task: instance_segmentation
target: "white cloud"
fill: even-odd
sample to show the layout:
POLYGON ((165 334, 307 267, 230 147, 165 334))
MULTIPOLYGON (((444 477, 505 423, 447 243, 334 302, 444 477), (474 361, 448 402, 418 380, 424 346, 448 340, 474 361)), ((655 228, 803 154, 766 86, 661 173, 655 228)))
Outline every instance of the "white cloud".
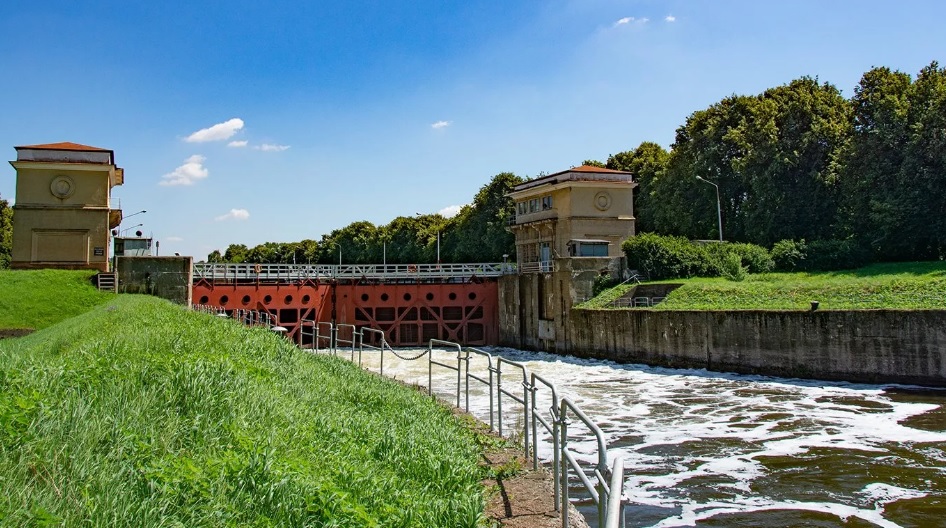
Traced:
POLYGON ((440 120, 430 125, 432 129, 437 129, 437 130, 445 128, 451 125, 452 122, 448 121, 440 120))
POLYGON ((206 158, 200 155, 192 155, 183 162, 185 163, 178 167, 171 172, 162 176, 164 180, 160 182, 160 185, 170 186, 177 185, 192 185, 196 182, 205 178, 209 175, 209 171, 202 164, 206 158))
POLYGON ((265 144, 266 143, 254 147, 254 148, 261 151, 270 152, 277 152, 284 151, 290 148, 290 146, 286 145, 265 144))
POLYGON ((451 218, 455 216, 459 213, 463 206, 461 205, 450 205, 438 211, 438 214, 446 218, 451 218))
POLYGON ((181 237, 175 236, 169 236, 164 239, 165 240, 171 242, 179 242, 185 240, 181 237))
POLYGON ((249 218, 250 214, 248 210, 244 209, 231 209, 228 213, 215 217, 215 221, 238 220, 245 220, 249 218))
POLYGON ((242 148, 247 147, 248 143, 248 141, 244 140, 236 140, 228 143, 227 146, 233 148, 242 148))
POLYGON ((676 18, 672 15, 667 15, 664 20, 667 22, 675 22, 676 20, 676 18))
POLYGON ((642 18, 638 19, 634 17, 625 17, 616 21, 613 25, 613 27, 617 27, 623 25, 627 25, 631 24, 640 25, 646 24, 650 20, 647 18, 642 18))
POLYGON ((244 121, 238 118, 234 118, 225 122, 214 125, 208 128, 202 129, 195 132, 188 136, 184 141, 191 142, 204 142, 224 140, 228 139, 233 136, 236 132, 242 129, 244 125, 244 121))

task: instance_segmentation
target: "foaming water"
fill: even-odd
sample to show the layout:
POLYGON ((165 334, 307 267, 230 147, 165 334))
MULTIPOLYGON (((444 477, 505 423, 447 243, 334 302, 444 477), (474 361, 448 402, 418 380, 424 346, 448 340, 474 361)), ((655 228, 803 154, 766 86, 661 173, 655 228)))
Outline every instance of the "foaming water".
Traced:
MULTIPOLYGON (((946 392, 827 382, 645 367, 494 347, 488 352, 522 364, 556 385, 560 396, 570 398, 604 431, 610 455, 624 457, 626 470, 627 527, 727 526, 777 527, 788 526, 852 526, 907 527, 946 526, 946 392)), ((402 361, 385 354, 385 374, 406 382, 427 386, 428 361, 402 361)), ((595 439, 578 424, 570 424, 569 446, 590 467, 598 460, 595 439)), ((447 401, 455 402, 456 372, 434 366, 434 392, 447 401)), ((486 389, 471 381, 470 412, 487 422, 489 406, 486 389)), ((504 429, 508 433, 521 427, 521 408, 504 396, 504 429)), ((505 389, 522 396, 514 373, 503 367, 505 389)), ((537 448, 540 458, 550 463, 553 449, 547 437, 537 448)), ((471 371, 488 377, 485 358, 471 360, 471 371)), ((552 405, 547 391, 538 391, 536 408, 547 409, 552 405)), ((456 365, 456 353, 434 352, 438 361, 456 365)), ((364 366, 377 371, 377 356, 364 355, 364 366)), ((588 517, 595 515, 584 501, 581 508, 588 517)))

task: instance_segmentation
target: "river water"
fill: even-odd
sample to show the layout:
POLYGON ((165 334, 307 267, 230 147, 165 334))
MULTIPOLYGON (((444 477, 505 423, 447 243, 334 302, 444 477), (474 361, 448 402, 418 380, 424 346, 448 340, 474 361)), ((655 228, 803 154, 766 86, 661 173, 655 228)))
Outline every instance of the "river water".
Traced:
MULTIPOLYGON (((626 526, 633 527, 725 526, 730 527, 946 527, 946 392, 912 387, 853 384, 646 367, 493 347, 485 351, 522 364, 556 385, 560 395, 573 400, 605 433, 609 455, 625 458, 626 526)), ((385 354, 384 374, 427 387, 428 360, 404 361, 385 354)), ((591 468, 597 459, 596 443, 587 430, 573 422, 570 426, 569 445, 591 468)), ((434 366, 434 393, 455 404, 456 372, 434 366)), ((470 412, 488 423, 488 391, 471 384, 470 412)), ((506 433, 522 424, 521 411, 510 398, 504 398, 506 433)), ((521 391, 514 374, 503 367, 504 384, 509 391, 521 391)), ((538 455, 548 463, 553 457, 549 440, 539 442, 538 455)), ((456 353, 434 351, 436 360, 456 365, 456 353)), ((471 372, 487 376, 485 358, 471 361, 471 372)), ((594 526, 594 509, 588 500, 576 501, 594 526)), ((377 355, 365 353, 363 366, 378 371, 377 355)), ((537 408, 547 409, 551 402, 539 394, 537 408)), ((421 350, 397 350, 404 358, 418 354, 421 350)))

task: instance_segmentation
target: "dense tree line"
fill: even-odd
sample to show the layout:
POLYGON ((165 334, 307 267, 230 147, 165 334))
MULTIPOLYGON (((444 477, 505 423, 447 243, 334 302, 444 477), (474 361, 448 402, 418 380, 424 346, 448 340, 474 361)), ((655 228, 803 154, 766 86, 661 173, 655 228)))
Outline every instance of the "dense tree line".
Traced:
POLYGON ((0 197, 0 269, 8 268, 10 264, 12 248, 12 224, 13 210, 8 201, 0 197))
POLYGON ((946 71, 933 62, 913 79, 907 74, 877 67, 864 74, 851 99, 845 99, 835 86, 805 77, 754 96, 734 95, 690 115, 678 130, 670 151, 647 141, 636 149, 610 156, 604 166, 634 173, 639 185, 634 199, 638 230, 710 240, 717 236, 717 206, 714 187, 698 180, 698 176, 718 185, 725 239, 770 247, 778 240, 841 241, 861 247, 879 260, 937 259, 946 257, 946 137, 946 71))
POLYGON ((471 204, 464 206, 454 218, 446 218, 438 214, 398 217, 386 225, 378 226, 366 221, 359 221, 321 236, 320 240, 304 240, 300 242, 280 243, 269 242, 250 248, 241 244, 231 244, 223 254, 216 250, 207 257, 210 262, 298 263, 329 264, 377 263, 402 264, 436 262, 439 236, 440 261, 446 263, 484 261, 500 262, 505 254, 514 255, 514 237, 506 229, 508 221, 514 214, 513 205, 507 195, 515 185, 525 180, 510 173, 500 173, 480 189, 471 204))
MULTIPOLYGON (((864 255, 881 260, 916 260, 946 258, 946 90, 946 71, 934 61, 915 77, 880 66, 865 73, 849 100, 834 86, 806 76, 757 95, 732 95, 687 117, 669 151, 654 142, 642 142, 637 148, 609 156, 606 162, 586 159, 584 163, 633 173, 638 185, 635 194, 636 231, 714 240, 718 231, 716 189, 696 177, 718 185, 724 236, 727 241, 757 244, 768 248, 783 240, 815 242, 812 247, 844 248, 834 253, 864 255)), ((503 254, 514 254, 513 236, 506 230, 507 220, 515 214, 507 193, 522 179, 508 172, 495 176, 454 219, 433 215, 397 218, 383 227, 359 221, 314 240, 291 243, 266 243, 251 249, 238 244, 210 255, 210 260, 236 262, 291 262, 338 263, 340 249, 343 263, 382 262, 385 252, 389 263, 435 262, 438 232, 440 236, 441 262, 499 261, 503 254)))

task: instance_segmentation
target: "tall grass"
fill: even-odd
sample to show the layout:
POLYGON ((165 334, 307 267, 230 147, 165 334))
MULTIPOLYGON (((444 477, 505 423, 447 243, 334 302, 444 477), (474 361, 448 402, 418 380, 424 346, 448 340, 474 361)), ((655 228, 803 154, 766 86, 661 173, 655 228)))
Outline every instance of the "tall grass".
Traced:
POLYGON ((46 269, 48 270, 0 270, 0 329, 27 328, 44 328, 63 320, 85 312, 94 306, 112 299, 116 295, 99 291, 92 286, 90 279, 96 272, 87 270, 78 271, 46 269))
POLYGON ((87 313, 25 337, 0 341, 0 524, 12 526, 415 526, 476 526, 483 508, 475 443, 470 433, 444 408, 419 393, 364 372, 345 360, 306 354, 270 332, 187 311, 160 300, 141 296, 121 296, 87 313))

